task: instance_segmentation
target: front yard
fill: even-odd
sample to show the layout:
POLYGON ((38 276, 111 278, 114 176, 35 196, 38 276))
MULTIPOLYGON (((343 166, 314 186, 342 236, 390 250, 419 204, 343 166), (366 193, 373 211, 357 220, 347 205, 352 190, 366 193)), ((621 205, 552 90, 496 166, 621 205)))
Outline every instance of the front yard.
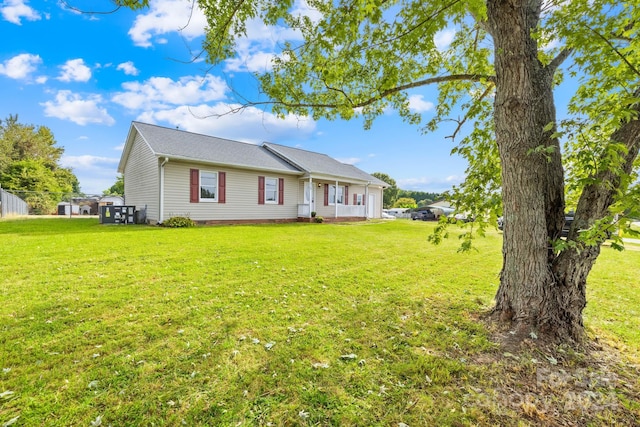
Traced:
POLYGON ((545 351, 525 347, 516 353, 499 348, 482 316, 490 307, 497 287, 501 258, 501 234, 496 231, 477 241, 477 251, 460 255, 455 237, 436 247, 426 241, 434 224, 420 221, 201 227, 181 230, 141 226, 100 226, 96 219, 32 219, 0 222, 0 425, 113 425, 293 425, 386 426, 467 425, 628 424, 640 418, 640 314, 640 251, 617 252, 605 247, 590 278, 586 325, 600 348, 584 354, 561 348, 545 351))

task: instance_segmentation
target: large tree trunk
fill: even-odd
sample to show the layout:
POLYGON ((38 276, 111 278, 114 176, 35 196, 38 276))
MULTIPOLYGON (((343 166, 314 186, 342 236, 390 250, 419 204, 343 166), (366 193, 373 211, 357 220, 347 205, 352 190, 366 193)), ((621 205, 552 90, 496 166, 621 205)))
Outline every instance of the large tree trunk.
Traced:
POLYGON ((515 322, 519 332, 526 334, 548 328, 563 328, 558 321, 561 309, 558 305, 557 289, 550 265, 552 258, 548 236, 560 233, 564 216, 563 175, 558 141, 544 131, 547 124, 556 122, 552 86, 553 71, 548 70, 538 60, 538 46, 531 33, 538 23, 541 5, 531 6, 535 2, 490 0, 488 4, 488 23, 495 45, 496 92, 494 117, 497 141, 502 167, 504 223, 503 264, 500 287, 497 293, 495 311, 503 321, 515 322))
MULTIPOLYGON (((520 338, 531 333, 558 341, 581 342, 584 335, 582 311, 586 305, 586 279, 600 251, 599 246, 583 246, 556 255, 549 242, 559 237, 564 221, 564 178, 559 143, 553 136, 555 125, 549 130, 548 124, 556 122, 552 81, 556 65, 543 65, 538 59, 538 46, 530 33, 537 27, 542 2, 533 0, 487 0, 488 28, 494 40, 496 77, 496 91, 494 116, 496 135, 502 166, 504 231, 503 250, 503 266, 494 312, 502 321, 511 323, 520 338)), ((601 184, 586 188, 578 208, 570 240, 577 238, 577 228, 586 228, 605 215, 620 184, 619 175, 602 176, 601 184)), ((629 149, 627 174, 638 152, 637 120, 621 127, 615 140, 624 139, 629 149)))

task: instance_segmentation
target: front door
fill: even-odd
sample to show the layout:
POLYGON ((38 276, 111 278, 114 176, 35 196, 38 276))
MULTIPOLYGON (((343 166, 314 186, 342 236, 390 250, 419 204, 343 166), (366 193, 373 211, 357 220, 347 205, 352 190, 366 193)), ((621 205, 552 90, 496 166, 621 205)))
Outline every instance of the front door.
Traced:
POLYGON ((369 194, 368 204, 367 211, 367 216, 368 218, 372 218, 376 217, 376 195, 374 194, 369 194))

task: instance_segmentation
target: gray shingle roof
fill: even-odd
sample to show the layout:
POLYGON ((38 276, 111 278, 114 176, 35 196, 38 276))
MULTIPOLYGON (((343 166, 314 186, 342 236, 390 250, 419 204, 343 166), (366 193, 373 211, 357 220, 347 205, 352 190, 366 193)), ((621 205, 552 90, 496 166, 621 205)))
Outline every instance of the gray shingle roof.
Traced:
MULTIPOLYGON (((148 124, 134 121, 132 125, 157 157, 166 157, 191 161, 253 169, 312 176, 345 180, 353 180, 388 187, 388 184, 352 165, 342 163, 324 154, 265 142, 261 146, 148 124)), ((118 170, 123 171, 129 147, 125 147, 118 170)))
POLYGON ((278 154, 282 157, 287 159, 307 173, 331 176, 337 178, 342 177, 365 182, 370 182, 377 185, 388 187, 388 184, 369 174, 352 165, 343 163, 324 154, 285 146, 271 143, 263 143, 264 147, 278 154))

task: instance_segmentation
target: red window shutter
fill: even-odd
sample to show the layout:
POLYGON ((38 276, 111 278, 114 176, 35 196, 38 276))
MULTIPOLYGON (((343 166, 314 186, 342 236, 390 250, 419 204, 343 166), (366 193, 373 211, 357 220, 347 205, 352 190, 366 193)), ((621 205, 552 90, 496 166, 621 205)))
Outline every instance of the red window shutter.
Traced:
POLYGON ((283 205, 284 203, 284 180, 283 178, 279 178, 278 183, 278 203, 279 205, 283 205))
POLYGON ((226 203, 226 172, 218 172, 218 203, 226 203))
POLYGON ((347 205, 348 205, 348 193, 349 195, 348 188, 350 187, 346 186, 345 185, 344 204, 347 205))
POLYGON ((190 203, 199 203, 199 194, 200 190, 199 179, 199 169, 190 169, 190 203))
POLYGON ((328 184, 324 184, 324 206, 328 206, 329 204, 329 186, 328 184))
POLYGON ((357 193, 354 193, 353 196, 353 205, 357 205, 357 193))
POLYGON ((265 177, 263 176, 259 176, 258 179, 258 204, 265 204, 265 177))

